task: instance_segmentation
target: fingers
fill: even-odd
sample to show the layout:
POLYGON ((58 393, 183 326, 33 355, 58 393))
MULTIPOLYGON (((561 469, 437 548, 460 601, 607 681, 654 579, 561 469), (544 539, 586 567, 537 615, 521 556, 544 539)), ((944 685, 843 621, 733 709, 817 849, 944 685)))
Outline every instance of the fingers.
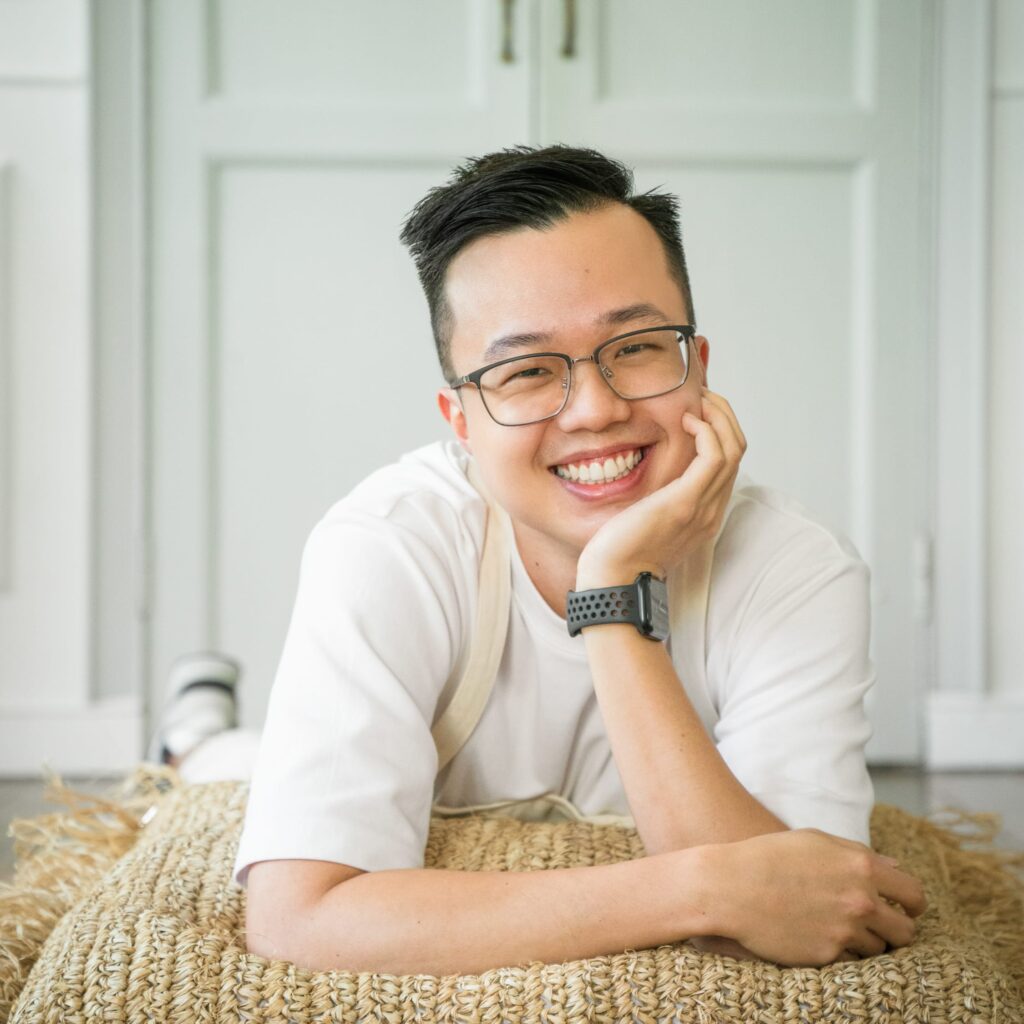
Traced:
POLYGON ((736 443, 736 447, 740 456, 747 450, 747 441, 733 409, 730 404, 724 397, 705 388, 702 393, 704 414, 719 412, 729 424, 730 432, 736 443))
POLYGON ((705 395, 701 400, 701 415, 712 428, 722 456, 722 462, 719 474, 720 483, 735 474, 739 463, 743 455, 743 448, 736 435, 733 423, 727 415, 705 395))
POLYGON ((909 945, 913 940, 916 934, 916 925, 912 918, 884 903, 879 903, 878 907, 868 920, 867 925, 877 935, 891 946, 898 947, 909 945))
POLYGON ((829 838, 834 842, 855 850, 868 852, 873 859, 872 873, 879 895, 902 906, 910 918, 919 916, 928 908, 928 900, 923 886, 917 878, 898 868, 894 859, 878 853, 861 843, 829 834, 829 838))
POLYGON ((726 937, 711 935, 713 936, 692 937, 688 940, 694 947, 703 952, 708 952, 737 959, 748 960, 760 960, 760 957, 736 941, 726 937))
MULTIPOLYGON (((705 390, 701 396, 701 417, 690 419, 689 428, 695 433, 698 454, 715 463, 714 475, 707 487, 709 496, 717 496, 735 480, 740 462, 746 449, 746 440, 740 429, 734 413, 726 400, 705 390)), ((694 462, 706 461, 702 459, 694 462)))
POLYGON ((682 421, 685 428, 693 434, 696 442, 697 457, 692 460, 679 479, 682 484, 682 490, 687 491, 699 501, 705 501, 716 498, 721 486, 723 470, 729 471, 730 464, 723 449, 716 427, 707 420, 701 419, 690 413, 685 413, 682 421))
POLYGON ((887 945, 884 939, 868 929, 864 929, 847 944, 847 952, 857 954, 861 957, 868 957, 880 955, 886 951, 887 945))
POLYGON ((918 879, 895 867, 880 863, 877 869, 877 884, 880 895, 900 904, 911 917, 917 917, 927 909, 928 903, 924 888, 918 879))
POLYGON ((701 485, 701 491, 709 497, 716 497, 723 488, 734 479, 746 446, 745 438, 737 434, 738 424, 731 409, 726 414, 721 405, 728 407, 728 403, 722 398, 719 403, 713 402, 708 392, 701 395, 700 418, 688 412, 683 417, 684 426, 695 436, 698 458, 693 461, 684 476, 701 485))
POLYGON ((666 504, 681 513, 684 519, 691 520, 699 513, 708 530, 717 529, 721 523, 746 445, 746 440, 727 401, 705 390, 701 394, 700 416, 685 412, 682 422, 685 429, 694 436, 697 454, 678 479, 663 489, 666 504))

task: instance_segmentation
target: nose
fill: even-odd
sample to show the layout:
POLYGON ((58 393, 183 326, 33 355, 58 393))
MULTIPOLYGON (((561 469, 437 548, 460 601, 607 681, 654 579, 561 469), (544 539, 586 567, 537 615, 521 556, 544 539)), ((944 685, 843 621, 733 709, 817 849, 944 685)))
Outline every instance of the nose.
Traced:
POLYGON ((600 431, 612 423, 623 422, 631 416, 630 403, 615 393, 604 378, 603 369, 590 357, 584 360, 578 360, 573 368, 570 394, 566 405, 557 418, 561 428, 566 431, 577 430, 600 431))

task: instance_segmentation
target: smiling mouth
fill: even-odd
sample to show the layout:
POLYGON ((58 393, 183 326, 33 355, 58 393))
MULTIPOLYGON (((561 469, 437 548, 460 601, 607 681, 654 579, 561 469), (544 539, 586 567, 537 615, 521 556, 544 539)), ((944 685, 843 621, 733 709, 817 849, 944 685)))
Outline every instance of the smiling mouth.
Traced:
POLYGON ((613 456, 602 460, 594 460, 568 464, 561 464, 554 467, 553 472, 561 478, 585 485, 597 485, 610 483, 621 479, 632 473, 644 458, 645 449, 637 448, 617 453, 613 456))

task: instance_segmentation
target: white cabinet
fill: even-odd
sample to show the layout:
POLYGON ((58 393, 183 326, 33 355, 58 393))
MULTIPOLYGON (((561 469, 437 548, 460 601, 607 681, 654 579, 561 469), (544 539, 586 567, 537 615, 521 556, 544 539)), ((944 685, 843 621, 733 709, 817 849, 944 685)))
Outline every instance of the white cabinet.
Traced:
MULTIPOLYGON (((229 651, 245 664, 244 721, 259 726, 288 623, 302 545, 315 519, 371 469, 448 431, 433 402, 439 378, 426 311, 411 261, 397 239, 401 222, 415 201, 463 158, 522 142, 593 145, 635 167, 640 188, 663 185, 678 193, 699 326, 711 339, 710 384, 731 400, 751 443, 744 466, 756 478, 790 491, 850 535, 874 570, 874 651, 882 682, 874 698, 875 755, 896 760, 916 757, 915 702, 923 675, 921 630, 911 612, 913 538, 927 517, 925 268, 927 101, 921 85, 931 34, 922 0, 886 5, 876 0, 720 0, 716 3, 675 0, 373 0, 155 0, 144 8, 148 92, 145 160, 139 160, 143 287, 145 416, 104 443, 107 463, 128 465, 143 450, 148 559, 130 549, 100 551, 149 574, 139 622, 113 615, 104 587, 92 608, 81 589, 77 614, 105 620, 108 642, 95 672, 114 693, 139 689, 134 651, 144 652, 147 699, 158 700, 169 663, 182 651, 211 646, 229 651), (570 56, 564 56, 568 12, 575 12, 570 56)), ((73 671, 89 679, 89 660, 78 654, 73 671)), ((97 32, 112 30, 94 9, 97 32)))

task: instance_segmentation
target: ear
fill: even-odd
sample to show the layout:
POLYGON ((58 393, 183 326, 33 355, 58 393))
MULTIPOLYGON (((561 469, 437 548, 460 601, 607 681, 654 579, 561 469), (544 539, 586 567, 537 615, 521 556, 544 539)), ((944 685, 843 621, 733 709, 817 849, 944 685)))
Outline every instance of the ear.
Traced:
POLYGON ((695 335, 693 340, 699 356, 701 364, 701 384, 707 387, 707 369, 709 361, 710 348, 708 339, 702 335, 695 335))
POLYGON ((437 394, 437 403, 441 413, 451 426, 456 438, 465 450, 471 453, 467 424, 458 393, 455 389, 443 388, 437 394))

